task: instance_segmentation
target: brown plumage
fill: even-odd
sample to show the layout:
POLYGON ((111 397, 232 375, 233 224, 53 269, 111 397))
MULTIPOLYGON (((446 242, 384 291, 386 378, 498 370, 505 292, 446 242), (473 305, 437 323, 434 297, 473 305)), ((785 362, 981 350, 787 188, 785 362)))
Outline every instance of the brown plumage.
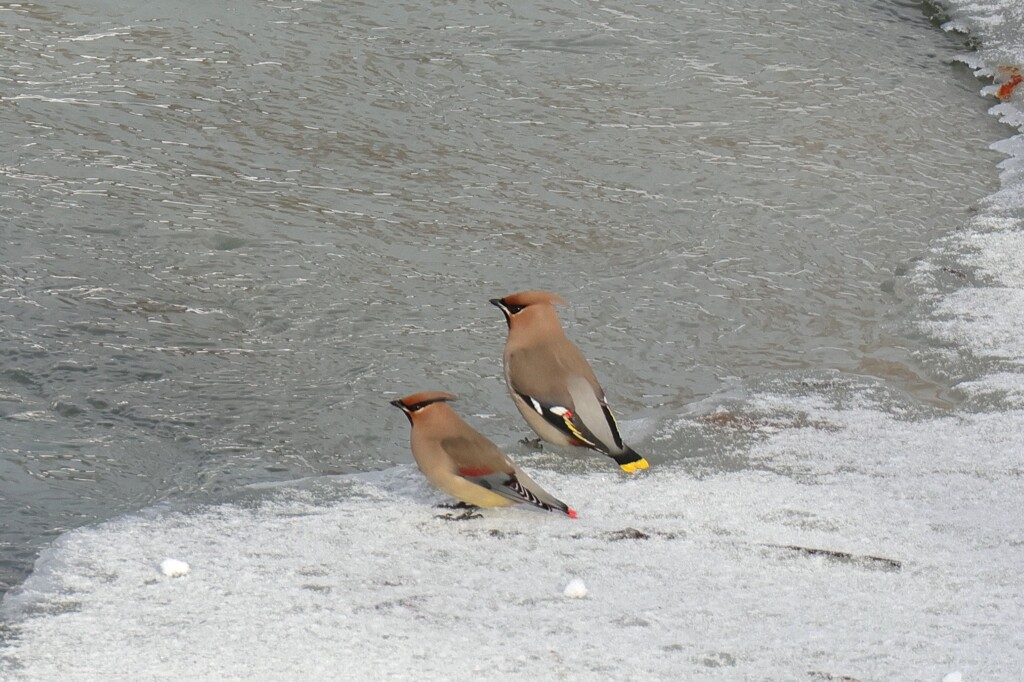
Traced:
POLYGON ((462 420, 448 404, 456 396, 440 391, 425 391, 390 402, 405 413, 411 424, 411 449, 418 466, 430 482, 440 490, 463 502, 480 507, 494 507, 526 502, 546 510, 558 510, 576 519, 576 512, 563 502, 549 494, 509 460, 507 456, 489 440, 462 420))
POLYGON ((623 443, 603 390, 589 364, 581 352, 565 335, 553 305, 565 303, 558 295, 543 291, 525 291, 489 301, 503 311, 509 330, 503 358, 506 382, 514 402, 528 424, 542 439, 558 445, 587 447, 601 452, 615 460, 623 470, 632 473, 649 466, 647 461, 623 443))

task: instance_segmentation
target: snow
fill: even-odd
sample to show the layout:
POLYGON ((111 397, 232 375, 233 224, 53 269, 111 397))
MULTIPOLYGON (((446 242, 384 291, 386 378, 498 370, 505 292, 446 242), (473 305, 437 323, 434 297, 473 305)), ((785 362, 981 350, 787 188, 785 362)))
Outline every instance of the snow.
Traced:
POLYGON ((912 421, 868 407, 838 409, 819 400, 764 395, 753 406, 763 412, 798 409, 806 416, 749 447, 747 468, 704 475, 665 466, 631 478, 611 470, 573 475, 536 470, 537 477, 579 508, 579 520, 515 508, 484 510, 482 518, 448 522, 433 505, 444 500, 411 465, 380 472, 305 481, 230 504, 188 511, 154 510, 65 534, 41 559, 33 576, 2 603, 3 615, 19 625, 0 670, 8 680, 170 679, 463 679, 474 675, 494 679, 875 679, 938 680, 958 670, 966 681, 1012 679, 1024 668, 1024 588, 1018 576, 1024 561, 1024 471, 1018 454, 1024 411, 912 421), (187 579, 163 580, 152 568, 165 556, 186 557, 192 567, 187 579))

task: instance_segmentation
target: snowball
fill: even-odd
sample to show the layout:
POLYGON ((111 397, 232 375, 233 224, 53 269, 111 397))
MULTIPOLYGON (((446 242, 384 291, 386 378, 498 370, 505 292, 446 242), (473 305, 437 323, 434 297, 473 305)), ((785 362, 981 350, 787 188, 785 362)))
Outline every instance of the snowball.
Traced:
POLYGON ((587 588, 582 580, 578 578, 571 579, 563 590, 564 597, 577 599, 584 598, 588 592, 587 588))
POLYGON ((162 560, 160 567, 163 574, 169 577, 178 577, 186 575, 190 570, 189 564, 183 561, 169 558, 162 560))

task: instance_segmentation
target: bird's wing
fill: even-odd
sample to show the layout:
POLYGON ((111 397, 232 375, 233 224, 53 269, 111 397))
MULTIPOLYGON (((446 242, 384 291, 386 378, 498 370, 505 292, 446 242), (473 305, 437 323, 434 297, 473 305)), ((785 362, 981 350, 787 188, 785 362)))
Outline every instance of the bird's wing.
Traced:
POLYGON ((514 467, 505 455, 490 440, 475 432, 464 435, 456 435, 443 438, 440 443, 442 448, 450 458, 455 469, 461 476, 463 471, 501 472, 507 474, 514 473, 514 467))
POLYGON ((442 439, 441 445, 450 456, 455 467, 455 473, 466 480, 514 502, 526 502, 546 510, 558 510, 575 517, 575 513, 564 503, 547 493, 523 472, 514 466, 500 450, 489 441, 482 437, 478 439, 461 436, 442 439))
POLYGON ((532 503, 544 509, 553 509, 561 511, 572 518, 577 518, 576 512, 564 502, 556 498, 545 490, 538 484, 524 471, 516 467, 516 479, 519 487, 525 490, 526 494, 538 500, 532 503))
POLYGON ((548 511, 555 510, 562 511, 575 519, 576 513, 569 506, 544 491, 520 471, 510 474, 503 472, 486 472, 479 470, 467 470, 459 472, 463 478, 514 502, 525 502, 548 511))
POLYGON ((593 448, 598 447, 592 435, 581 428, 575 419, 575 414, 570 406, 543 401, 536 397, 512 388, 518 397, 549 424, 567 437, 573 443, 593 448))
POLYGON ((610 453, 620 453, 625 449, 614 418, 606 402, 596 394, 590 382, 582 376, 574 375, 567 378, 567 386, 575 407, 575 422, 581 431, 589 432, 598 443, 598 448, 610 453))
POLYGON ((581 445, 600 448, 600 444, 595 435, 576 415, 578 408, 576 404, 577 397, 570 388, 570 380, 574 377, 589 386, 589 390, 577 390, 578 395, 586 398, 587 407, 596 400, 603 400, 603 392, 589 365, 576 346, 566 339, 561 339, 556 342, 519 349, 510 354, 507 360, 506 376, 511 390, 546 421, 570 439, 581 445))
POLYGON ((572 405, 565 381, 566 377, 571 374, 592 375, 592 372, 577 348, 566 340, 564 343, 551 343, 520 348, 511 352, 507 359, 506 375, 512 388, 518 393, 529 395, 546 404, 566 406, 571 409, 572 405))
POLYGON ((562 402, 552 402, 513 387, 517 395, 546 421, 568 437, 583 445, 598 449, 610 454, 623 452, 624 446, 615 421, 610 410, 604 400, 599 399, 590 382, 584 377, 577 375, 569 375, 565 381, 565 388, 569 399, 562 402))

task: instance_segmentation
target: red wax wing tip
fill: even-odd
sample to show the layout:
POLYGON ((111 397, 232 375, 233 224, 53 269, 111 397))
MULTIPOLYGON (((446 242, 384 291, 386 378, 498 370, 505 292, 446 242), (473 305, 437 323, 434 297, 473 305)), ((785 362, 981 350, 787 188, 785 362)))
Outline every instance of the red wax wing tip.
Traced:
POLYGON ((479 477, 486 476, 494 472, 492 470, 487 468, 473 467, 462 467, 457 470, 459 474, 466 477, 479 477))
POLYGON ((573 519, 577 519, 577 513, 574 509, 570 508, 567 511, 568 516, 573 519))

